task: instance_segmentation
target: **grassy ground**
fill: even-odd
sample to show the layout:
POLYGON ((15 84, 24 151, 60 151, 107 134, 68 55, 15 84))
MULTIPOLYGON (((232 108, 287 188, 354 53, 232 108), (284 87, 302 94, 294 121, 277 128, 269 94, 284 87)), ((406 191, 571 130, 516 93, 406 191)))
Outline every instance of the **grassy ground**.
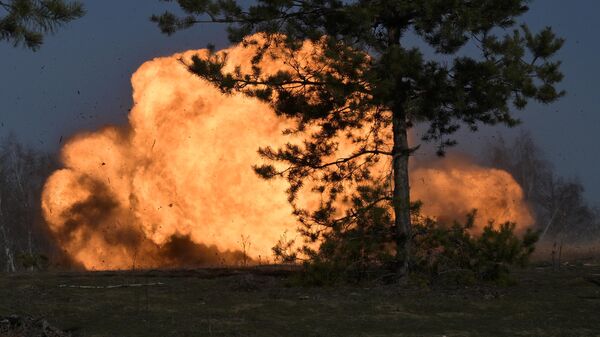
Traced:
POLYGON ((422 289, 398 286, 315 288, 290 287, 285 278, 264 272, 258 273, 209 270, 132 273, 99 272, 95 273, 47 273, 0 275, 0 316, 12 314, 44 317, 55 326, 73 330, 77 336, 573 336, 600 336, 600 287, 589 280, 600 280, 600 267, 580 264, 555 271, 551 268, 533 267, 516 273, 518 284, 506 287, 474 287, 422 289), (155 286, 93 289, 61 287, 61 285, 86 285, 103 286, 133 283, 163 283, 155 286))

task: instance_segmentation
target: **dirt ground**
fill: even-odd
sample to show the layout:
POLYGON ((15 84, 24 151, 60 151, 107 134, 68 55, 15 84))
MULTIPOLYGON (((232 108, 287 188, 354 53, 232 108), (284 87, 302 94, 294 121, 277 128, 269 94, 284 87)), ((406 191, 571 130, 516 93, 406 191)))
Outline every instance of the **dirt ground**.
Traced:
POLYGON ((70 332, 75 336, 449 336, 600 336, 600 265, 591 263, 562 266, 558 271, 546 265, 533 266, 515 273, 518 282, 513 286, 425 287, 391 285, 381 286, 306 287, 292 286, 282 271, 223 270, 211 269, 180 271, 112 272, 55 272, 0 275, 0 316, 19 315, 42 318, 59 328, 70 332))

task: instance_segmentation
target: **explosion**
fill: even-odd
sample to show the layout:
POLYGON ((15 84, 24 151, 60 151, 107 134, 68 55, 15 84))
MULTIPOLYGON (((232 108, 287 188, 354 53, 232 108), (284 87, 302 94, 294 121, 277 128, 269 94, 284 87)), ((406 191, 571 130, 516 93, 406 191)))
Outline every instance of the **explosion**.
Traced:
MULTIPOLYGON (((196 55, 209 55, 206 49, 155 59, 142 65, 132 77, 134 104, 126 127, 109 126, 95 132, 76 135, 62 148, 61 157, 64 168, 55 172, 47 181, 42 196, 42 209, 50 229, 66 252, 89 270, 198 266, 236 263, 245 254, 255 260, 271 258, 271 249, 284 233, 295 233, 296 225, 285 191, 288 186, 284 180, 265 181, 256 176, 250 165, 260 163, 257 147, 283 145, 289 138, 281 134, 290 122, 277 116, 268 105, 240 94, 224 95, 211 84, 191 74, 182 63, 196 55)), ((453 161, 445 167, 415 169, 411 179, 413 196, 425 202, 424 211, 428 216, 461 218, 473 208, 477 208, 484 225, 490 217, 500 221, 515 220, 521 225, 530 225, 534 221, 523 200, 521 188, 508 173, 453 161)), ((229 70, 240 64, 248 67, 254 50, 239 45, 226 50, 229 70)), ((267 71, 276 71, 285 65, 265 57, 261 66, 267 71)), ((310 45, 300 52, 311 53, 310 45)))
POLYGON ((472 163, 469 159, 457 156, 450 156, 434 163, 414 169, 411 173, 411 197, 415 200, 420 200, 424 202, 421 210, 423 214, 434 218, 443 223, 449 224, 456 220, 463 222, 466 218, 466 214, 475 209, 477 210, 474 232, 478 233, 486 225, 492 221, 497 225, 508 221, 516 223, 518 233, 535 223, 532 214, 524 200, 523 190, 520 186, 508 172, 498 169, 482 167, 472 163))

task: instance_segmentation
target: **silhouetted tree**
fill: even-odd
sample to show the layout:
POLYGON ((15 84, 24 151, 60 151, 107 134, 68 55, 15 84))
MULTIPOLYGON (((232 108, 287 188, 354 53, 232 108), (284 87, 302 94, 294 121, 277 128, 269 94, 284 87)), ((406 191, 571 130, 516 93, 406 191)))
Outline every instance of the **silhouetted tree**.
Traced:
POLYGON ((412 238, 411 231, 408 158, 419 146, 409 147, 408 130, 420 122, 429 126, 421 140, 437 142, 439 154, 456 142, 448 137, 464 125, 475 131, 480 124, 513 126, 519 122, 511 114, 512 110, 524 108, 531 99, 549 104, 564 94, 555 87, 563 77, 559 69, 560 62, 551 60, 564 43, 548 27, 535 34, 517 19, 528 10, 527 0, 450 0, 260 0, 247 7, 233 0, 225 1, 207 0, 197 1, 177 0, 186 16, 180 17, 170 12, 152 18, 164 33, 171 34, 199 23, 226 23, 231 42, 241 42, 248 34, 261 33, 266 37, 265 47, 276 45, 290 51, 275 55, 266 53, 267 48, 259 48, 252 61, 256 66, 265 55, 282 58, 292 69, 266 75, 257 65, 249 75, 238 72, 224 73, 225 57, 214 54, 207 58, 195 57, 189 67, 192 72, 213 83, 226 93, 241 92, 269 103, 278 115, 295 118, 298 124, 288 132, 305 135, 303 144, 290 144, 278 149, 262 148, 259 153, 268 160, 287 164, 285 168, 269 164, 255 167, 256 172, 264 178, 284 177, 290 182, 289 197, 307 238, 316 242, 329 229, 342 230, 375 204, 388 204, 393 210, 393 232, 398 274, 407 272, 412 238), (371 167, 384 158, 390 160, 391 187, 379 189, 385 193, 358 209, 352 208, 340 219, 336 215, 348 184, 363 185, 373 181, 371 167), (297 192, 309 181, 322 196, 320 207, 315 210, 302 209, 297 202, 297 192), (309 40, 321 51, 311 56, 318 67, 292 66, 304 64, 296 52, 305 40, 309 40), (354 152, 347 156, 336 157, 340 138, 345 136, 354 144, 354 152), (352 132, 367 126, 370 130, 358 136, 352 132), (431 57, 426 57, 425 49, 433 50, 431 57))
POLYGON ((81 17, 85 14, 83 4, 77 1, 68 2, 64 0, 0 0, 0 40, 5 40, 16 46, 22 44, 31 49, 35 50, 39 48, 43 42, 44 35, 48 33, 53 33, 61 26, 69 22, 81 17))
POLYGON ((19 143, 14 136, 10 135, 0 143, 0 247, 2 255, 0 262, 0 268, 9 271, 14 271, 20 267, 32 268, 39 265, 42 256, 53 248, 44 222, 41 214, 40 197, 44 181, 57 166, 54 160, 49 156, 26 147, 19 143))

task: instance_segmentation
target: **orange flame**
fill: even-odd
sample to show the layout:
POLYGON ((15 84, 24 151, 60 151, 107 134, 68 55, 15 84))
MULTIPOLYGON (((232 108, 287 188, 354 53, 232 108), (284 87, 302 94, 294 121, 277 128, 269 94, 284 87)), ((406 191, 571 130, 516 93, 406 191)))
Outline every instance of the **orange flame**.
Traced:
POLYGON ((482 167, 472 163, 468 159, 455 156, 451 156, 426 167, 418 167, 411 172, 411 196, 413 200, 423 200, 422 212, 426 215, 447 223, 457 220, 463 223, 468 212, 477 209, 474 232, 480 232, 483 227, 492 221, 497 225, 508 221, 515 222, 519 232, 534 224, 534 218, 527 204, 521 187, 508 172, 498 169, 482 167))
MULTIPOLYGON (((64 168, 56 172, 47 180, 42 196, 44 216, 51 230, 69 255, 88 269, 115 269, 167 267, 232 263, 239 259, 244 240, 245 251, 253 259, 268 259, 271 255, 271 248, 284 232, 293 233, 296 227, 285 192, 288 184, 283 180, 265 181, 257 178, 250 165, 261 162, 256 151, 259 146, 278 146, 289 140, 281 134, 288 122, 276 116, 267 105, 241 95, 223 95, 209 83, 189 73, 179 60, 189 60, 194 54, 207 55, 206 49, 155 59, 142 65, 132 77, 134 105, 126 128, 110 126, 96 132, 79 134, 71 139, 61 151, 64 168)), ((527 225, 533 221, 523 201, 520 187, 506 172, 455 164, 443 169, 418 169, 413 173, 412 190, 415 197, 424 201, 426 214, 463 217, 473 207, 480 209, 482 218, 511 219, 527 225), (492 198, 489 193, 499 186, 504 186, 504 197, 492 198), (487 212, 488 206, 506 213, 487 212)), ((227 50, 230 70, 237 64, 248 67, 254 50, 237 45, 227 50)), ((261 65, 267 72, 274 72, 285 66, 277 60, 265 59, 261 65)), ((312 53, 312 47, 307 44, 301 52, 312 53)))

